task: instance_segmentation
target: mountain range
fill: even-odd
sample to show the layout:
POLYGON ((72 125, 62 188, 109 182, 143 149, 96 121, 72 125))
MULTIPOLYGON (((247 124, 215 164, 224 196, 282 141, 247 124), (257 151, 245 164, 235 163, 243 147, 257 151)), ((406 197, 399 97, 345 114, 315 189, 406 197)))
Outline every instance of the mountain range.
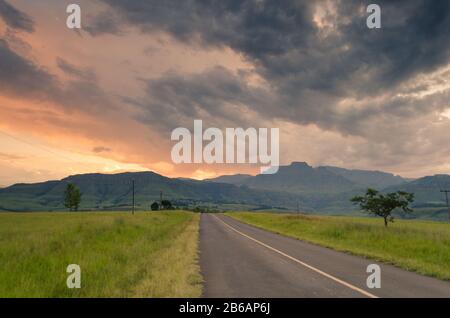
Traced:
POLYGON ((401 177, 388 173, 377 171, 355 170, 350 170, 342 168, 327 166, 314 168, 303 162, 294 162, 290 165, 280 167, 278 173, 272 175, 268 174, 263 174, 255 176, 245 175, 240 175, 223 176, 207 180, 213 182, 227 183, 237 185, 245 185, 251 188, 269 190, 276 190, 299 194, 316 193, 339 193, 368 187, 381 188, 398 185, 407 182, 401 177))
POLYGON ((62 210, 64 189, 68 183, 76 184, 83 194, 81 210, 106 210, 129 209, 132 201, 132 181, 135 185, 135 201, 138 208, 148 209, 151 203, 160 199, 161 193, 164 199, 169 199, 178 207, 189 208, 200 206, 220 210, 274 210, 295 211, 300 210, 309 213, 346 214, 358 213, 349 200, 352 196, 364 193, 369 186, 383 191, 393 191, 402 190, 415 193, 416 199, 414 205, 416 211, 413 216, 434 219, 447 219, 445 198, 439 189, 450 188, 450 175, 429 176, 413 180, 408 180, 399 176, 380 171, 352 170, 332 166, 313 167, 304 162, 295 162, 287 166, 281 166, 277 174, 269 175, 258 175, 254 176, 240 174, 225 176, 201 181, 182 178, 169 178, 153 172, 142 172, 111 174, 84 174, 71 176, 60 180, 29 184, 16 184, 0 190, 0 210, 13 211, 27 211, 62 210))

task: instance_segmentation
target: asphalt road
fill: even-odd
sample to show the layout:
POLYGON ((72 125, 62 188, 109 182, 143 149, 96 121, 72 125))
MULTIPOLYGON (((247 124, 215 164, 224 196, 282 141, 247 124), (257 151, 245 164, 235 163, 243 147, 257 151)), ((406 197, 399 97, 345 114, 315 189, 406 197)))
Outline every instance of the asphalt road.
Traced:
POLYGON ((205 283, 204 288, 204 297, 322 297, 450 297, 450 283, 403 270, 393 266, 350 255, 272 233, 244 224, 224 215, 202 214, 200 228, 200 266, 205 283), (381 268, 381 288, 369 289, 366 285, 367 277, 371 274, 366 271, 368 264, 378 264, 381 268))

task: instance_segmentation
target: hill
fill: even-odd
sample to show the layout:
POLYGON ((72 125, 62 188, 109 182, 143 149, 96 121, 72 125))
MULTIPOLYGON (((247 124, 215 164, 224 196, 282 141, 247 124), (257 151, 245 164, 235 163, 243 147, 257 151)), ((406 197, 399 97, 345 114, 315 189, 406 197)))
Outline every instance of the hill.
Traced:
POLYGON ((70 182, 75 183, 83 192, 81 210, 119 210, 130 209, 132 200, 132 181, 135 181, 135 202, 138 209, 149 209, 152 202, 159 200, 161 190, 165 199, 170 199, 177 207, 188 208, 200 206, 221 210, 274 210, 315 212, 325 214, 360 214, 349 201, 354 195, 364 193, 368 186, 387 192, 401 190, 414 193, 416 198, 413 206, 416 210, 411 217, 444 220, 448 219, 444 195, 439 190, 443 188, 450 188, 450 175, 429 176, 410 181, 394 175, 377 171, 351 170, 334 167, 322 167, 314 168, 305 163, 294 163, 288 166, 281 167, 276 175, 260 175, 254 176, 244 175, 224 176, 214 179, 201 181, 190 179, 170 178, 151 172, 143 172, 112 174, 85 174, 71 176, 60 180, 31 184, 17 184, 0 190, 0 211, 30 211, 63 210, 63 195, 66 185, 70 182))
POLYGON ((225 175, 217 177, 218 178, 207 179, 204 181, 208 181, 218 183, 226 183, 230 184, 241 185, 245 183, 245 181, 253 176, 245 174, 236 174, 234 175, 225 175))
POLYGON ((415 201, 414 205, 415 211, 415 217, 428 218, 443 220, 448 220, 448 211, 444 193, 439 192, 443 189, 450 189, 450 175, 445 175, 441 174, 441 175, 428 176, 399 185, 386 188, 385 191, 389 192, 399 190, 410 192, 415 194, 415 201))
POLYGON ((261 174, 244 180, 243 184, 256 189, 275 190, 275 189, 292 193, 334 193, 343 192, 357 188, 355 183, 322 167, 314 168, 303 162, 295 162, 288 166, 281 166, 276 174, 269 174, 265 175, 261 174))
MULTIPOLYGON (((63 194, 67 183, 74 183, 80 188, 83 195, 81 209, 112 209, 129 208, 132 201, 132 181, 135 181, 135 201, 137 206, 148 209, 152 201, 159 200, 161 190, 165 199, 173 200, 179 206, 197 205, 213 203, 218 204, 237 204, 254 206, 260 208, 293 207, 297 205, 298 197, 289 194, 272 191, 262 191, 228 184, 191 180, 183 180, 170 178, 151 172, 138 172, 134 173, 106 174, 85 174, 71 176, 58 181, 51 181, 33 184, 17 184, 4 189, 0 189, 0 209, 14 211, 54 210, 63 208, 63 194)), ((302 208, 309 209, 306 205, 302 204, 302 208)))
POLYGON ((445 189, 450 189, 450 175, 435 175, 433 176, 428 176, 399 185, 389 187, 384 190, 388 191, 397 190, 401 190, 415 193, 415 199, 423 204, 436 205, 443 205, 445 197, 443 193, 440 192, 440 190, 445 189))
POLYGON ((236 175, 221 176, 208 181, 233 184, 244 185, 257 189, 274 190, 278 190, 295 193, 322 193, 326 194, 337 193, 342 193, 370 187, 381 189, 387 187, 401 184, 407 181, 401 177, 388 173, 379 171, 357 170, 351 170, 337 167, 327 166, 314 168, 304 162, 294 162, 287 166, 281 166, 277 174, 271 175, 260 175, 254 176, 237 174, 236 175))
POLYGON ((407 180, 399 176, 384 172, 380 171, 356 170, 351 170, 337 167, 329 166, 325 166, 324 168, 336 174, 341 176, 354 183, 363 187, 383 188, 391 186, 399 185, 406 182, 407 180))

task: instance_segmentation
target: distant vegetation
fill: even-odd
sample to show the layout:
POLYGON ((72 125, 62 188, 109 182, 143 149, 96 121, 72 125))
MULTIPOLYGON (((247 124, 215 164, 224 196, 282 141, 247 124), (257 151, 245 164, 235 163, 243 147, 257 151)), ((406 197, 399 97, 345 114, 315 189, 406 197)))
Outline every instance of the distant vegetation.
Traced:
POLYGON ((388 173, 376 171, 351 170, 334 167, 312 167, 305 163, 292 163, 291 165, 281 167, 276 175, 261 175, 255 176, 243 175, 225 176, 205 181, 165 177, 152 172, 146 172, 111 174, 88 174, 71 176, 59 181, 51 181, 33 184, 18 184, 0 190, 0 210, 15 211, 50 211, 63 209, 64 191, 68 183, 74 183, 84 195, 78 210, 130 210, 132 202, 132 181, 135 180, 135 204, 138 209, 150 210, 153 202, 160 203, 162 191, 164 199, 170 200, 173 207, 187 209, 198 207, 205 207, 216 210, 291 211, 301 210, 313 213, 363 215, 351 204, 350 199, 371 187, 379 189, 381 193, 403 191, 415 194, 414 212, 404 217, 411 218, 424 218, 440 220, 448 220, 445 198, 439 190, 450 187, 450 175, 439 175, 426 177, 411 181, 388 173))
POLYGON ((159 205, 156 201, 151 204, 151 209, 152 211, 156 211, 159 210, 159 205))
POLYGON ((428 221, 415 221, 397 220, 392 227, 386 228, 376 219, 370 218, 311 216, 288 214, 264 213, 254 213, 226 213, 230 216, 244 222, 281 234, 357 255, 362 255, 373 259, 390 263, 409 270, 414 270, 422 274, 450 280, 450 228, 448 224, 428 221))
POLYGON ((201 293, 201 279, 197 262, 199 214, 175 211, 145 213, 140 211, 134 215, 117 212, 87 213, 61 213, 56 216, 52 213, 14 214, 0 213, 0 297, 199 297, 201 293), (81 289, 68 289, 66 285, 67 274, 66 269, 69 264, 78 264, 81 268, 81 289))
POLYGON ((67 209, 68 207, 70 211, 77 211, 81 202, 81 199, 82 195, 79 189, 75 184, 71 183, 67 184, 66 189, 64 193, 64 205, 67 209))
POLYGON ((392 193, 382 194, 378 191, 374 189, 369 188, 364 196, 354 196, 351 200, 354 204, 358 204, 362 210, 377 216, 383 217, 385 226, 386 227, 388 226, 388 222, 394 222, 394 217, 391 213, 396 209, 401 209, 405 213, 411 213, 413 210, 408 206, 413 202, 414 198, 414 194, 401 191, 394 192, 392 193))
POLYGON ((156 201, 151 204, 151 206, 150 206, 152 211, 165 210, 173 210, 174 208, 172 204, 169 200, 162 200, 161 203, 156 202, 156 201))
POLYGON ((169 210, 173 208, 172 203, 168 200, 162 200, 161 203, 161 209, 164 210, 169 210))

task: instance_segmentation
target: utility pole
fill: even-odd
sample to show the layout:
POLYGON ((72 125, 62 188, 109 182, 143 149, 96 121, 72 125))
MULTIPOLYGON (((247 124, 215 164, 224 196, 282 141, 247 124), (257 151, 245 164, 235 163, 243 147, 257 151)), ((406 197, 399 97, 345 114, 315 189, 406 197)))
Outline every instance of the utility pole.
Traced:
POLYGON ((133 178, 132 183, 132 213, 134 216, 135 208, 135 182, 133 178))
POLYGON ((160 190, 160 209, 162 209, 163 194, 162 190, 160 190))
POLYGON ((446 201, 448 211, 449 221, 450 219, 450 208, 448 196, 448 193, 450 193, 450 190, 442 190, 439 192, 444 193, 445 193, 446 201))

